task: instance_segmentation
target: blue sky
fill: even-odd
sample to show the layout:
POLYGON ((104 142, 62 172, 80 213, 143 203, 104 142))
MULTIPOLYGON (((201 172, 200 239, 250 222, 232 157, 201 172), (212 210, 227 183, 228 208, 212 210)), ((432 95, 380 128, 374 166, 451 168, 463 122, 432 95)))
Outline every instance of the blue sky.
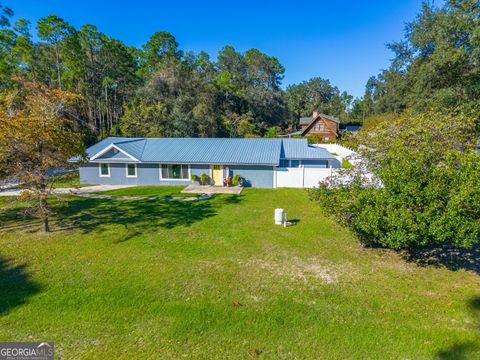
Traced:
POLYGON ((420 10, 421 0, 359 0, 277 1, 153 1, 137 0, 133 1, 81 0, 75 1, 53 0, 3 0, 2 4, 14 9, 15 18, 24 17, 34 23, 40 18, 53 13, 65 19, 77 28, 86 23, 94 24, 101 31, 130 45, 140 46, 156 31, 164 30, 173 33, 183 50, 206 51, 214 58, 220 49, 227 44, 233 45, 240 52, 253 47, 277 57, 285 68, 284 86, 318 76, 329 79, 333 84, 355 96, 362 96, 367 79, 388 66, 392 54, 385 46, 389 41, 401 39, 406 22, 411 21, 420 10))

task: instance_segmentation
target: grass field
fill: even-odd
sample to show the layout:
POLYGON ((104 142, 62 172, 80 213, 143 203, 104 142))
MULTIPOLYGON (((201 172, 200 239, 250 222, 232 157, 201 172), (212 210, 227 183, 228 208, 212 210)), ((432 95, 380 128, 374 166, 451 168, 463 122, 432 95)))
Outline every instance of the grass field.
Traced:
POLYGON ((193 197, 201 194, 185 194, 180 192, 186 187, 184 186, 137 186, 139 187, 124 188, 120 189, 97 192, 96 193, 105 195, 126 196, 155 197, 193 197))
MULTIPOLYGON (((86 184, 80 183, 79 172, 77 171, 71 171, 64 173, 58 174, 51 177, 50 182, 52 188, 72 188, 70 187, 78 188, 83 187, 90 186, 90 184, 86 184)), ((19 188, 25 188, 25 185, 20 185, 19 188)))
POLYGON ((273 359, 480 359, 480 278, 478 272, 430 266, 422 267, 391 251, 362 248, 350 233, 324 216, 317 205, 309 201, 304 190, 273 190, 245 189, 241 196, 217 196, 205 201, 181 202, 102 200, 71 197, 55 205, 57 213, 52 222, 53 232, 46 234, 35 232, 40 226, 37 220, 22 219, 19 215, 20 208, 5 199, 0 200, 0 341, 54 341, 58 358, 179 358, 238 359, 255 357, 273 359), (273 211, 282 206, 295 224, 287 228, 273 225, 273 211))

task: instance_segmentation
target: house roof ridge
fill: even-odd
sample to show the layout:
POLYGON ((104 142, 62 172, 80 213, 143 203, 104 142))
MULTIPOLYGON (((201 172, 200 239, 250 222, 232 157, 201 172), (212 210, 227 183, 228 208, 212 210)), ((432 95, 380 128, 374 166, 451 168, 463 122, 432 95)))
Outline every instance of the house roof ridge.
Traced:
POLYGON ((143 138, 139 138, 137 139, 133 139, 123 140, 115 142, 112 143, 114 144, 123 144, 135 142, 141 141, 145 141, 147 139, 143 138))
POLYGON ((154 139, 186 139, 190 140, 194 139, 203 140, 212 140, 219 139, 226 140, 224 139, 241 140, 282 140, 278 138, 253 137, 249 137, 245 138, 239 137, 137 137, 139 138, 133 137, 108 137, 102 140, 111 139, 116 139, 128 141, 136 141, 154 139))

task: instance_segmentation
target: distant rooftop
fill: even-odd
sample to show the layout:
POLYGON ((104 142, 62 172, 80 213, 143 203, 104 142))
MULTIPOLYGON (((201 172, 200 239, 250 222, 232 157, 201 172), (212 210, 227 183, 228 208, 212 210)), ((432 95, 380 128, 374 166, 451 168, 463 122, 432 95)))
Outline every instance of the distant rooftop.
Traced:
POLYGON ((299 124, 302 125, 306 125, 311 124, 309 123, 313 121, 312 117, 301 117, 299 120, 299 124))
MULTIPOLYGON (((301 117, 299 120, 299 124, 302 125, 306 125, 310 124, 313 120, 313 118, 311 117, 301 117)), ((334 122, 339 123, 340 122, 339 118, 321 113, 319 116, 324 117, 324 118, 334 122)))
POLYGON ((359 131, 361 129, 361 125, 340 125, 340 131, 351 131, 349 132, 355 131, 359 131))

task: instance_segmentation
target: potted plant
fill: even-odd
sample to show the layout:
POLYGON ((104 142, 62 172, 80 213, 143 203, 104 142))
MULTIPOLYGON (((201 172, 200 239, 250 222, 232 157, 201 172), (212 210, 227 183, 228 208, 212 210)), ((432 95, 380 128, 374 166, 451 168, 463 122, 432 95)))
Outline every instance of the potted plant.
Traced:
POLYGON ((192 175, 191 177, 191 181, 194 183, 200 184, 200 177, 197 175, 192 175))
POLYGON ((241 186, 242 181, 242 177, 238 174, 235 174, 233 178, 232 177, 232 182, 231 182, 233 186, 241 186))
POLYGON ((228 187, 230 187, 232 183, 232 178, 229 174, 225 179, 225 185, 228 187))
POLYGON ((202 174, 200 177, 200 181, 202 185, 208 185, 210 183, 210 179, 209 175, 206 174, 202 174))

